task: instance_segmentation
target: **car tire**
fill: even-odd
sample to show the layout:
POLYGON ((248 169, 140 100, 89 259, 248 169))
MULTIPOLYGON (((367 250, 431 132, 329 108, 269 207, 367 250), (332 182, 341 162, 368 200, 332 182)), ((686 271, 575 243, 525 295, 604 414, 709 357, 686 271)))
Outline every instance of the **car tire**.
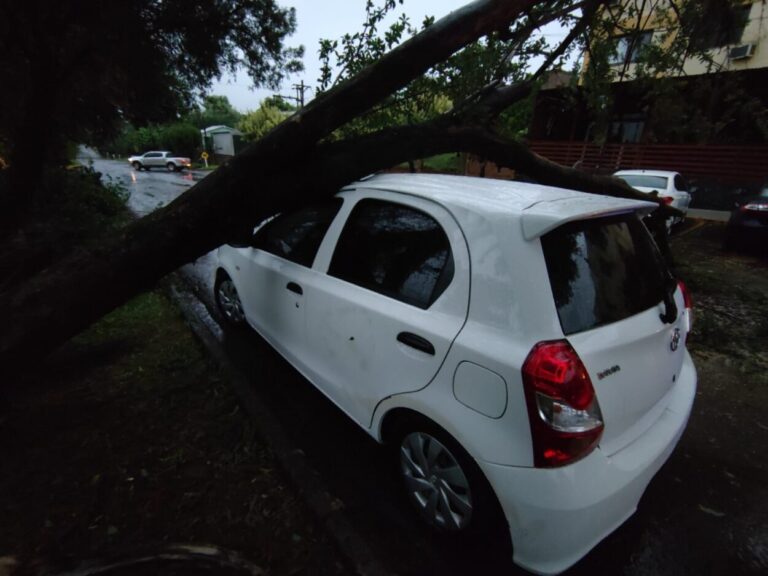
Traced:
POLYGON ((225 321, 230 327, 237 328, 243 328, 246 324, 245 316, 240 298, 234 283, 226 273, 220 272, 214 286, 214 298, 218 309, 225 321))
POLYGON ((133 161, 131 165, 132 165, 133 169, 139 171, 142 169, 142 164, 139 162, 137 161, 133 161))
POLYGON ((439 536, 470 540, 487 533, 503 518, 498 501, 490 485, 474 460, 459 443, 440 427, 428 419, 409 419, 408 423, 400 427, 397 437, 399 473, 408 499, 426 525, 439 536))
POLYGON ((177 168, 174 163, 170 162, 169 161, 166 165, 167 171, 169 172, 173 172, 177 171, 177 168))

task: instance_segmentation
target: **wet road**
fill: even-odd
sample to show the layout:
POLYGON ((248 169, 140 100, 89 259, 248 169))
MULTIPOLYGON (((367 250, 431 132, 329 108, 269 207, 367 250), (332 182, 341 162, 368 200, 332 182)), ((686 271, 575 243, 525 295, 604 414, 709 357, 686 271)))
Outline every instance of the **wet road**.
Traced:
MULTIPOLYGON (((735 396, 744 378, 719 360, 696 357, 700 377, 699 392, 690 424, 676 451, 650 484, 635 514, 566 574, 572 575, 613 574, 628 576, 666 576, 720 574, 768 575, 768 446, 759 440, 766 437, 761 407, 735 396)), ((372 440, 297 373, 255 333, 222 331, 213 323, 212 330, 221 336, 229 359, 251 381, 251 392, 267 405, 286 430, 294 446, 303 451, 324 480, 333 496, 338 497, 355 529, 367 540, 387 569, 402 575, 524 574, 511 563, 511 548, 502 531, 484 540, 465 544, 442 540, 421 529, 407 501, 401 497, 393 453, 372 440)), ((167 203, 195 182, 196 174, 136 173, 120 162, 96 161, 93 167, 131 189, 130 208, 140 215, 167 203)), ((183 270, 199 280, 200 295, 210 304, 210 285, 215 257, 209 254, 183 270)))

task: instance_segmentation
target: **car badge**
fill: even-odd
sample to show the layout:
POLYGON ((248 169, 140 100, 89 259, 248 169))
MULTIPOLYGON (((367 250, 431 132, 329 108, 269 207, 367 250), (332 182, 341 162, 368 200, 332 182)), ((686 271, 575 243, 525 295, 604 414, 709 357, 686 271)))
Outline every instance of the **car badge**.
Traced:
POLYGON ((670 348, 673 352, 677 350, 679 346, 680 339, 681 337, 679 328, 675 328, 672 337, 670 344, 670 348))

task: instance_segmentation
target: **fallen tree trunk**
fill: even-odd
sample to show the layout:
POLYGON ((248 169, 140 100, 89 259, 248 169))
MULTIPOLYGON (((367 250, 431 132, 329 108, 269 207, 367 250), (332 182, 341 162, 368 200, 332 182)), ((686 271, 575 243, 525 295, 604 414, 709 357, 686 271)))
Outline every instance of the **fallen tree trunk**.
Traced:
POLYGON ((136 294, 147 289, 171 271, 230 240, 265 217, 287 209, 323 194, 330 194, 343 185, 372 172, 406 161, 448 151, 472 152, 532 176, 543 183, 600 193, 639 198, 639 194, 617 179, 592 177, 554 164, 530 152, 524 145, 501 138, 480 124, 526 93, 525 86, 497 87, 485 91, 467 107, 457 107, 458 111, 417 126, 398 127, 343 142, 321 142, 334 130, 378 102, 466 44, 507 26, 536 1, 480 0, 434 24, 394 50, 354 78, 323 95, 170 204, 127 227, 122 233, 97 249, 75 253, 0 298, 0 316, 3 320, 3 331, 0 335, 0 364, 6 369, 18 368, 48 352, 136 294))

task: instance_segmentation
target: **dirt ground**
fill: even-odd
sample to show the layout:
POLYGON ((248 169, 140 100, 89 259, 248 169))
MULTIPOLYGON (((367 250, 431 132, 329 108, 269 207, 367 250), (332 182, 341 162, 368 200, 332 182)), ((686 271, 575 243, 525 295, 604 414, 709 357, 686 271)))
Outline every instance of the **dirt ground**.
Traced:
POLYGON ((656 511, 655 530, 647 532, 670 542, 654 545, 667 553, 657 558, 637 558, 638 574, 768 574, 768 421, 765 417, 768 393, 768 260, 720 250, 724 224, 691 221, 672 238, 672 249, 676 259, 675 273, 691 288, 694 302, 694 329, 688 344, 699 374, 699 388, 689 426, 674 456, 644 497, 644 504, 669 507, 665 512, 656 511))
POLYGON ((70 571, 86 560, 158 555, 172 544, 202 545, 240 552, 244 556, 221 564, 208 558, 201 562, 153 561, 117 574, 195 574, 199 573, 334 574, 346 572, 342 560, 325 535, 319 531, 297 495, 284 482, 267 447, 254 434, 231 390, 165 296, 153 292, 129 303, 27 373, 20 382, 3 382, 0 413, 0 574, 4 574, 3 565, 15 565, 17 574, 70 571))

